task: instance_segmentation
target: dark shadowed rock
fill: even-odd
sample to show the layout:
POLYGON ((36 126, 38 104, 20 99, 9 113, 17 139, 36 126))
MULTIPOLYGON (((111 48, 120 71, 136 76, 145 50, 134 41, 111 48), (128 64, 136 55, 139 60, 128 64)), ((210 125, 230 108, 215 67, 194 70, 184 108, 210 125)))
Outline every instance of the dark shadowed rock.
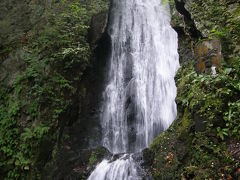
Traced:
POLYGON ((202 117, 197 113, 194 114, 195 129, 196 132, 204 132, 206 129, 206 123, 204 118, 202 117))
POLYGON ((69 179, 67 180, 74 179, 86 179, 95 168, 97 164, 103 160, 105 158, 109 159, 111 157, 111 153, 105 148, 103 147, 99 147, 92 149, 80 149, 76 152, 76 147, 69 145, 64 144, 66 145, 62 147, 61 152, 58 156, 64 161, 58 161, 58 162, 57 166, 52 169, 54 167, 50 166, 41 177, 44 179, 52 179, 56 180, 63 179, 69 179))
POLYGON ((16 79, 17 75, 23 70, 25 66, 24 60, 24 54, 25 54, 24 50, 18 49, 17 51, 10 54, 9 55, 0 65, 0 81, 5 81, 8 86, 12 86, 14 82, 16 79))
POLYGON ((148 148, 147 148, 142 151, 143 155, 144 161, 142 164, 142 166, 149 167, 151 167, 152 163, 153 163, 154 155, 152 151, 148 148))
POLYGON ((93 16, 91 22, 89 33, 89 40, 92 47, 93 49, 94 47, 100 39, 105 31, 106 25, 107 27, 108 16, 108 12, 106 11, 99 13, 93 16))

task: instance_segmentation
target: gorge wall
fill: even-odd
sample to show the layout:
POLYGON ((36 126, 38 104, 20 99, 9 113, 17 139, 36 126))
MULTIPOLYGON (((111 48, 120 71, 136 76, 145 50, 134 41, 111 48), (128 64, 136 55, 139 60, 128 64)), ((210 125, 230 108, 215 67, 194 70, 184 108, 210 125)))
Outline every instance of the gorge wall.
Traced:
MULTIPOLYGON (((97 115, 97 107, 101 101, 100 93, 109 49, 109 37, 105 30, 107 18, 108 1, 101 0, 83 1, 37 1, 33 0, 9 1, 2 0, 0 4, 0 130, 0 179, 62 179, 87 178, 97 163, 110 154, 105 148, 99 147, 99 140, 101 133, 97 115), (88 30, 92 20, 92 30, 88 30)), ((170 2, 172 13, 172 25, 178 33, 179 39, 179 51, 181 67, 176 77, 178 92, 177 100, 178 108, 178 117, 169 129, 163 133, 151 144, 150 148, 143 151, 145 159, 143 166, 154 179, 167 179, 178 178, 189 179, 220 178, 237 179, 239 175, 239 148, 239 136, 240 128, 239 124, 240 64, 239 53, 240 25, 239 21, 240 13, 238 0, 205 1, 201 0, 176 0, 170 2), (210 69, 198 74, 199 55, 196 50, 204 42, 210 43, 214 40, 221 42, 221 59, 221 66, 217 67, 217 77, 212 77, 210 69)), ((204 56, 204 61, 210 62, 211 57, 215 55, 215 47, 211 52, 204 56)))
MULTIPOLYGON (((52 178, 58 157, 59 152, 62 146, 61 142, 67 141, 68 134, 65 132, 65 128, 75 125, 79 122, 79 113, 90 107, 88 112, 94 110, 88 102, 95 97, 88 98, 90 92, 86 92, 86 88, 91 81, 91 77, 85 78, 90 72, 90 66, 94 61, 91 51, 88 34, 92 16, 102 11, 107 11, 108 5, 108 1, 40 1, 23 0, 19 1, 1 1, 1 9, 0 22, 1 26, 0 37, 0 99, 1 103, 0 108, 0 179, 29 179, 52 178)), ((79 127, 80 135, 82 131, 86 132, 85 136, 87 136, 86 123, 81 123, 79 127)), ((100 23, 99 30, 104 29, 100 23)), ((92 40, 93 44, 97 43, 92 40)))

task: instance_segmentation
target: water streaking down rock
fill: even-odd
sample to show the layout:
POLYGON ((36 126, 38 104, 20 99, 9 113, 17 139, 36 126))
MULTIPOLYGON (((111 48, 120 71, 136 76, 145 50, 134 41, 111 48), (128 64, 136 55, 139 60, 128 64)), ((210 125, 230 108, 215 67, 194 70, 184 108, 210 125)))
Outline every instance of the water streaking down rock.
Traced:
MULTIPOLYGON (((174 78, 176 72, 179 66, 177 47, 178 47, 177 34, 170 26, 170 16, 168 4, 157 0, 146 1, 144 0, 113 0, 109 20, 108 32, 111 38, 112 49, 107 76, 107 84, 103 94, 103 99, 101 119, 101 123, 103 131, 103 140, 102 144, 114 154, 125 153, 135 153, 140 152, 150 144, 159 133, 168 128, 174 120, 177 114, 175 101, 176 93, 176 88, 174 78)), ((98 179, 107 179, 111 180, 118 179, 142 179, 136 170, 138 166, 136 162, 130 156, 126 154, 114 161, 103 160, 92 173, 89 178, 91 180, 98 179)))

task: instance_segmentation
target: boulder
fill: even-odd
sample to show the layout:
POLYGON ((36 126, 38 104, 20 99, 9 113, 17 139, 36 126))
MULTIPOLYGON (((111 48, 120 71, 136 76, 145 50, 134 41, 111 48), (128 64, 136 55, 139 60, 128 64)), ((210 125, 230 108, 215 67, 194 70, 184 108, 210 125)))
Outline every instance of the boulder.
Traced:
POLYGON ((222 53, 221 54, 222 49, 220 40, 216 39, 212 39, 214 40, 205 40, 199 43, 196 48, 196 70, 199 73, 210 73, 212 67, 216 67, 218 69, 221 67, 222 53))

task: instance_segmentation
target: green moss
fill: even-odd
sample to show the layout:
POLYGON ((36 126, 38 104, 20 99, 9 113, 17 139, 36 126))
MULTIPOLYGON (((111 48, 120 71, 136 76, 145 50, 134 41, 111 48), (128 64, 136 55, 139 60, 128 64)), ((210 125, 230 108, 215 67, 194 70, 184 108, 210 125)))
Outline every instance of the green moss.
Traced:
POLYGON ((96 163, 97 161, 97 156, 95 152, 92 152, 90 157, 89 160, 89 164, 92 165, 96 163))
POLYGON ((235 172, 239 165, 238 160, 231 155, 227 147, 230 140, 234 142, 239 138, 239 111, 238 107, 239 101, 236 97, 239 92, 237 78, 239 78, 240 72, 238 68, 240 61, 236 62, 233 68, 230 64, 223 64, 223 69, 219 71, 215 78, 210 75, 198 74, 194 71, 193 63, 190 63, 184 67, 180 68, 176 78, 178 90, 177 102, 178 106, 178 118, 166 132, 164 132, 158 137, 154 141, 150 146, 150 149, 154 155, 151 170, 152 175, 157 179, 161 179, 166 178, 170 179, 174 178, 199 179, 213 178, 217 179, 222 177, 223 173, 225 176, 237 178, 235 172), (197 114, 206 125, 206 129, 201 132, 196 131, 196 120, 194 115, 197 114), (171 153, 173 157, 172 160, 173 164, 166 161, 171 153))
POLYGON ((186 136, 193 123, 193 121, 191 117, 191 114, 187 108, 184 110, 184 114, 182 118, 182 119, 177 128, 177 132, 179 135, 186 136))
POLYGON ((153 154, 153 162, 151 166, 151 172, 152 176, 156 179, 166 179, 177 178, 179 174, 178 171, 180 163, 177 154, 185 154, 185 150, 181 152, 176 149, 175 148, 175 144, 178 143, 175 138, 176 134, 176 127, 178 127, 179 123, 178 119, 169 129, 168 131, 161 133, 161 135, 156 138, 150 146, 150 150, 153 154))
MULTIPOLYGON (((41 172, 49 158, 54 158, 53 152, 56 145, 60 126, 63 114, 66 114, 73 104, 72 100, 76 93, 81 76, 88 65, 91 53, 89 45, 87 41, 88 25, 90 24, 91 16, 95 13, 100 11, 108 6, 107 2, 100 0, 95 0, 84 4, 77 1, 68 2, 62 1, 54 4, 46 17, 47 20, 43 27, 37 25, 29 32, 26 43, 21 46, 24 56, 20 60, 25 62, 24 68, 15 80, 12 88, 1 82, 0 90, 0 153, 0 175, 10 179, 40 179, 41 172), (42 149, 47 147, 47 150, 42 149)), ((1 50, 0 55, 12 52, 12 46, 1 50)), ((95 160, 93 155, 90 162, 95 160)))
MULTIPOLYGON (((224 120, 225 115, 223 114, 229 111, 229 101, 235 101, 235 106, 239 101, 231 99, 232 95, 236 93, 233 87, 226 84, 234 82, 227 71, 219 72, 218 77, 214 78, 208 75, 197 75, 194 71, 192 64, 188 64, 184 69, 180 69, 179 73, 177 77, 178 93, 177 99, 179 111, 178 110, 179 115, 177 119, 168 130, 155 139, 153 143, 150 145, 150 149, 154 154, 151 172, 156 179, 160 178, 179 178, 183 176, 188 179, 220 178, 222 171, 227 174, 233 176, 234 172, 236 160, 230 156, 226 146, 226 142, 221 140, 220 131, 222 132, 223 128, 217 131, 217 127, 221 125, 224 126, 224 132, 223 136, 234 139, 238 137, 238 134, 234 134, 230 135, 229 133, 234 133, 234 128, 239 126, 235 124, 233 129, 229 128, 231 126, 226 124, 226 122, 236 123, 238 119, 224 120), (201 132, 196 132, 195 130, 194 113, 197 113, 204 117, 207 127, 205 131, 201 132), (172 155, 172 163, 168 163, 169 155, 172 155), (231 170, 224 168, 231 166, 231 170)), ((230 111, 238 114, 238 109, 230 111)))

